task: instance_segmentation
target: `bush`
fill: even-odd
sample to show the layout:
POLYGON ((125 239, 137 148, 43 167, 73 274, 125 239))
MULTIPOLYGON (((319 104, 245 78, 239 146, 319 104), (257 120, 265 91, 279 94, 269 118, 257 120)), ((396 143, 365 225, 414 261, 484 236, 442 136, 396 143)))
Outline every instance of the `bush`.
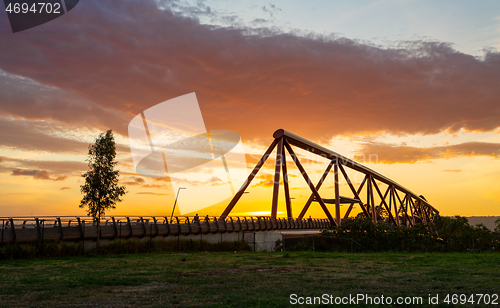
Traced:
POLYGON ((459 216, 451 217, 435 216, 429 224, 418 224, 412 228, 401 226, 399 227, 383 223, 373 224, 371 220, 359 217, 343 220, 340 226, 324 231, 320 237, 311 237, 294 241, 288 240, 284 243, 287 250, 346 251, 390 251, 423 252, 493 252, 499 250, 500 242, 500 236, 499 232, 493 232, 483 225, 470 226, 467 219, 459 216))

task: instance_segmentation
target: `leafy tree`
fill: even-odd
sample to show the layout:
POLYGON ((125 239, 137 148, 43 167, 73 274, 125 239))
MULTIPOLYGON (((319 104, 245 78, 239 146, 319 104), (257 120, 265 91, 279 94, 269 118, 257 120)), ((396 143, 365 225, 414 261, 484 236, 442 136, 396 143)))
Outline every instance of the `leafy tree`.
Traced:
POLYGON ((500 233, 500 218, 498 218, 495 222, 495 229, 494 229, 496 233, 500 233))
POLYGON ((87 206, 87 215, 93 217, 97 223, 97 247, 99 247, 100 229, 100 218, 105 215, 106 211, 110 209, 115 209, 115 204, 122 201, 121 196, 126 194, 125 186, 119 186, 119 171, 113 169, 118 162, 114 161, 116 154, 115 143, 112 131, 109 130, 105 133, 101 133, 94 143, 96 144, 89 145, 88 156, 88 171, 81 176, 85 178, 85 182, 80 188, 82 194, 84 195, 79 207, 83 208, 87 206))

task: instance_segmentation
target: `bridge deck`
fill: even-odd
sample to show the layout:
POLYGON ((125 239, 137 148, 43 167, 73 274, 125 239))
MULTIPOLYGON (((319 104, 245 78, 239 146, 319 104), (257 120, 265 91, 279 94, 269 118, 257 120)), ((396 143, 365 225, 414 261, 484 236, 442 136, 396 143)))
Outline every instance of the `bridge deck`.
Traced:
MULTIPOLYGON (((268 217, 229 217, 223 220, 215 217, 198 220, 193 217, 175 217, 171 220, 167 217, 127 217, 110 217, 101 221, 101 239, 130 238, 160 237, 223 233, 257 231, 286 230, 326 229, 332 226, 328 219, 288 219, 282 218, 272 219, 268 217)), ((1 244, 16 242, 21 243, 27 243, 40 240, 69 241, 94 240, 97 238, 97 224, 88 218, 72 217, 17 217, 15 218, 0 218, 1 228, 0 234, 1 244)))

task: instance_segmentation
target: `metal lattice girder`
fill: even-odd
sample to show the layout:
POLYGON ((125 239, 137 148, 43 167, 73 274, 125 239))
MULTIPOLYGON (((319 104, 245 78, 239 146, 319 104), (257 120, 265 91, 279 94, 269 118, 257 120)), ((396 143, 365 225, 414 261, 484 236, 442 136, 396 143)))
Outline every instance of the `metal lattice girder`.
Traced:
POLYGON ((419 196, 408 189, 388 178, 367 167, 360 164, 342 155, 323 147, 303 138, 279 128, 273 135, 273 137, 278 138, 284 137, 290 144, 298 147, 331 160, 338 159, 339 163, 345 166, 365 174, 371 174, 373 178, 388 185, 394 185, 396 189, 404 193, 409 194, 414 198, 423 202, 423 204, 432 209, 435 213, 439 213, 439 211, 426 201, 419 196))
POLYGON ((221 216, 221 220, 227 217, 275 147, 277 146, 277 150, 271 214, 271 218, 275 220, 277 215, 280 176, 282 170, 285 193, 285 198, 287 209, 287 217, 292 219, 292 213, 286 163, 286 152, 288 152, 312 192, 310 196, 299 215, 297 219, 302 219, 313 201, 319 203, 332 225, 339 225, 341 221, 340 204, 350 204, 343 218, 348 218, 354 204, 359 204, 365 216, 371 218, 375 224, 381 211, 385 209, 389 216, 389 221, 396 225, 403 224, 413 226, 417 223, 428 223, 432 216, 440 212, 429 204, 425 198, 414 193, 401 185, 369 168, 333 151, 279 128, 273 135, 275 139, 243 185, 233 198, 221 216), (329 164, 315 187, 291 146, 292 145, 330 160, 329 164), (333 166, 335 183, 334 182, 335 199, 323 199, 318 192, 333 166), (353 185, 346 172, 344 166, 365 175, 357 190, 353 185), (354 197, 339 196, 339 181, 340 173, 346 181, 354 197), (330 213, 325 204, 335 204, 335 220, 330 213), (366 199, 364 203, 361 197, 362 188, 366 188, 366 199), (374 190, 380 199, 380 204, 376 205, 374 190), (383 183, 387 186, 383 195, 380 187, 383 183), (399 192, 404 195, 404 199, 400 198, 399 192))

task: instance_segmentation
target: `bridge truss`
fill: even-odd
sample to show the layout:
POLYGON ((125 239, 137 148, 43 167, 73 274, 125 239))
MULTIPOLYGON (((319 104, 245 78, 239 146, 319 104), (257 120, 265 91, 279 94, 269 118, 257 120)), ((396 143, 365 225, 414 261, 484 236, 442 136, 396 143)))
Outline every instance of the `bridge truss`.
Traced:
POLYGON ((433 216, 440 213, 422 196, 417 195, 403 186, 367 167, 344 156, 282 129, 278 129, 273 135, 274 140, 252 171, 246 181, 227 206, 220 218, 225 219, 230 213, 272 152, 277 147, 271 214, 271 219, 276 219, 278 204, 280 177, 282 175, 285 195, 286 209, 288 219, 293 219, 286 161, 286 153, 287 151, 311 190, 311 194, 297 218, 303 219, 312 202, 318 202, 332 225, 339 226, 342 220, 348 218, 355 204, 359 204, 364 215, 376 224, 380 217, 381 212, 384 208, 388 216, 388 222, 395 225, 412 226, 419 223, 428 223, 433 216), (317 184, 315 186, 291 146, 297 147, 330 160, 326 169, 317 184), (318 191, 333 167, 335 199, 326 199, 321 197, 318 191), (346 167, 364 175, 363 179, 357 189, 347 175, 346 167), (339 180, 341 175, 347 183, 352 193, 352 197, 340 196, 339 180), (330 212, 325 204, 335 204, 335 218, 330 212), (349 204, 342 218, 341 211, 341 204, 349 204), (375 194, 380 198, 380 204, 375 203, 375 194), (381 193, 385 187, 385 193, 381 193))

